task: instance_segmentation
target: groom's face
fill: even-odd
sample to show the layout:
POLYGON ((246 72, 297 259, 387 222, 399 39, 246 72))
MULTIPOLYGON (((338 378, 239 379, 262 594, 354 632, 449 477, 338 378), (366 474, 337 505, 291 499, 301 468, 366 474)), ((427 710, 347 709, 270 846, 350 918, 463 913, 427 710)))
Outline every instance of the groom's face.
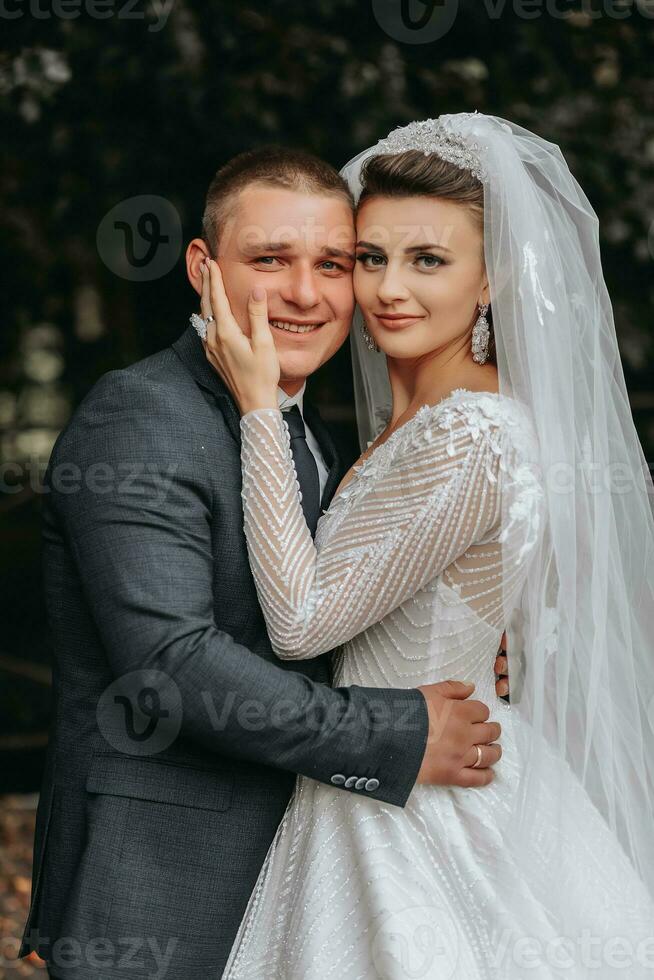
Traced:
POLYGON ((256 284, 267 290, 268 314, 281 367, 281 383, 290 393, 339 349, 348 335, 354 304, 352 285, 355 237, 353 215, 348 203, 339 197, 323 196, 257 184, 252 184, 240 192, 221 231, 217 259, 234 316, 247 336, 250 331, 247 310, 248 295, 256 284))

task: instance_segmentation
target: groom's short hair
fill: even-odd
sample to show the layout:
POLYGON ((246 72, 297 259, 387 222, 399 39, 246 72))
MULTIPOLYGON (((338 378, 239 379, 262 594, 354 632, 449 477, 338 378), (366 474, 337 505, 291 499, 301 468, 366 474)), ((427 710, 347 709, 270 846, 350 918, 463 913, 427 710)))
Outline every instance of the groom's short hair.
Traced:
POLYGON ((298 149, 271 144, 242 152, 231 159, 216 172, 208 188, 202 221, 203 237, 212 255, 216 255, 221 233, 238 195, 243 189, 252 184, 268 185, 308 194, 340 197, 353 210, 354 201, 347 183, 333 166, 311 153, 298 149))

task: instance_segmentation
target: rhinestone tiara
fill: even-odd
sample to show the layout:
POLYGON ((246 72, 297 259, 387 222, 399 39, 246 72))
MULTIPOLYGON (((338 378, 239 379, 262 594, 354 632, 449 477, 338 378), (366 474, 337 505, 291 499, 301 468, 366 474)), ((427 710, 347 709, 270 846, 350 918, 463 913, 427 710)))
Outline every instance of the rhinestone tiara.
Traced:
POLYGON ((388 153, 400 153, 413 149, 421 150, 425 155, 434 153, 443 159, 461 168, 469 171, 482 182, 489 178, 481 160, 480 154, 484 148, 475 140, 468 140, 464 137, 448 130, 436 119, 418 120, 394 130, 376 144, 373 156, 388 153))

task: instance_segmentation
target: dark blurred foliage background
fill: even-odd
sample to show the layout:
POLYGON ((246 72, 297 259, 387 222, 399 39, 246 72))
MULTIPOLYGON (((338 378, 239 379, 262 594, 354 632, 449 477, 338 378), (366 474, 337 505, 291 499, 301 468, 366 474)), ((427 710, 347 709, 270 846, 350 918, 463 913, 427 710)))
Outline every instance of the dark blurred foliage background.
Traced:
MULTIPOLYGON (((648 460, 654 459, 654 406, 652 317, 654 240, 654 3, 650 0, 531 1, 407 0, 269 0, 265 3, 204 0, 127 1, 123 0, 3 0, 0 21, 3 39, 0 67, 0 129, 2 133, 0 264, 3 274, 0 346, 0 459, 4 492, 0 497, 2 627, 0 648, 0 792, 38 789, 49 716, 49 651, 40 586, 39 551, 40 482, 53 442, 72 410, 102 373, 144 357, 179 337, 196 302, 183 270, 183 243, 198 233, 206 186, 216 168, 242 149, 271 140, 309 148, 338 166, 392 128, 412 119, 475 109, 509 118, 559 144, 599 215, 602 252, 634 415, 648 460), (181 234, 169 241, 170 269, 134 280, 117 270, 99 236, 102 220, 115 206, 141 194, 162 197, 181 221, 181 234), (426 32, 447 17, 452 22, 431 40, 426 32)), ((355 446, 347 349, 310 382, 310 389, 341 440, 355 446)))

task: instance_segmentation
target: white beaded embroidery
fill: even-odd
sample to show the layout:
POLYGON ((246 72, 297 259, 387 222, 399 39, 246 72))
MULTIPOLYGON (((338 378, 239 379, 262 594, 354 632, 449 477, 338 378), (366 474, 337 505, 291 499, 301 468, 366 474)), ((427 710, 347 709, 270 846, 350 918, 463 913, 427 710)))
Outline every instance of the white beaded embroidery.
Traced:
MULTIPOLYGON (((542 494, 533 458, 535 437, 519 404, 500 395, 457 389, 436 406, 424 406, 355 468, 355 473, 319 521, 314 545, 299 507, 298 488, 286 428, 277 409, 250 412, 241 419, 245 529, 253 572, 274 650, 282 658, 312 657, 339 645, 378 622, 423 589, 437 574, 445 572, 449 585, 457 579, 461 556, 471 553, 476 541, 495 539, 497 551, 481 561, 486 577, 489 559, 495 563, 496 599, 501 593, 500 543, 507 566, 510 556, 519 567, 538 539, 542 494), (506 528, 500 526, 502 493, 510 494, 511 506, 506 528)), ((498 625, 502 612, 499 601, 495 608, 483 607, 488 621, 498 625)), ((474 578, 467 572, 465 601, 474 602, 469 590, 474 578)))

